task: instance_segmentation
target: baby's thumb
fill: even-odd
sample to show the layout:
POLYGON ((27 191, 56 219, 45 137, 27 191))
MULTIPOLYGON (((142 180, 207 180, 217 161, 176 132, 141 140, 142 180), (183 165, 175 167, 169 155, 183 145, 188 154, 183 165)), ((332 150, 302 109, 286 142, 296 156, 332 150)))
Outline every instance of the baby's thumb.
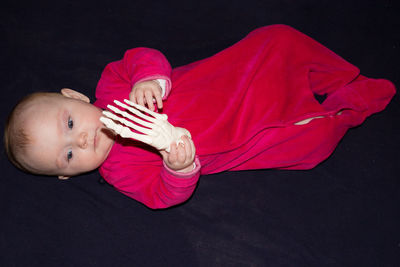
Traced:
POLYGON ((169 161, 169 156, 170 152, 169 154, 168 152, 164 150, 161 150, 159 151, 164 161, 167 162, 169 161))

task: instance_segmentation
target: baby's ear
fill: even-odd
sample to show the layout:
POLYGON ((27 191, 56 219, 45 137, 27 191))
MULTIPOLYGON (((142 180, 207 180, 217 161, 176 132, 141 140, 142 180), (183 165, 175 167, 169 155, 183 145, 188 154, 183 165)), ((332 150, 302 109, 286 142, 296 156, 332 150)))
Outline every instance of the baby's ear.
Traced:
POLYGON ((61 94, 66 97, 77 99, 81 100, 85 102, 90 103, 90 99, 85 95, 72 89, 67 88, 63 88, 62 90, 61 88, 61 94))
POLYGON ((58 176, 58 179, 61 180, 66 180, 70 178, 69 176, 58 176))

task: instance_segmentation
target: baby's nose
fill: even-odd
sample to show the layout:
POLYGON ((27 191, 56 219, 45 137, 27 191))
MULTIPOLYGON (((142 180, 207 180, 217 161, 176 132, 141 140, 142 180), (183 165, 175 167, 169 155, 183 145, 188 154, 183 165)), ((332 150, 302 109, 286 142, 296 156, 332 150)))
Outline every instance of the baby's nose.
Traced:
POLYGON ((78 141, 78 146, 83 149, 87 147, 87 133, 85 132, 83 132, 79 134, 78 141))

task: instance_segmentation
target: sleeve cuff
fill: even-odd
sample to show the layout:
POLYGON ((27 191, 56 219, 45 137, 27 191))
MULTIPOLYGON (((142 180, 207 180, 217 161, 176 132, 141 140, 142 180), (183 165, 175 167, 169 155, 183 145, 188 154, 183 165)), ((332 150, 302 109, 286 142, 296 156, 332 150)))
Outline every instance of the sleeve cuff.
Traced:
POLYGON ((165 90, 166 86, 166 80, 164 79, 157 79, 154 81, 158 82, 158 83, 160 86, 162 90, 162 92, 161 96, 163 97, 165 96, 166 88, 165 90))

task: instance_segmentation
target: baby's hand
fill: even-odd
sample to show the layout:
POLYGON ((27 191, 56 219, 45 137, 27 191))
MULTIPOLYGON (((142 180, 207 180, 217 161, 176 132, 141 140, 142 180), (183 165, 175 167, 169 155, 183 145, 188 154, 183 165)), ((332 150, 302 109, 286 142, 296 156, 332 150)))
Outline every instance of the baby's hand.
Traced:
POLYGON ((166 165, 173 170, 180 172, 190 172, 193 168, 193 164, 195 156, 195 147, 193 141, 185 135, 180 138, 184 142, 177 145, 174 141, 170 146, 170 151, 169 153, 164 150, 160 151, 161 154, 166 165))
POLYGON ((162 109, 163 106, 161 92, 162 94, 162 90, 158 82, 150 80, 151 81, 146 81, 140 82, 135 84, 129 96, 130 101, 145 107, 147 106, 150 110, 155 111, 154 100, 157 104, 158 109, 162 109))

